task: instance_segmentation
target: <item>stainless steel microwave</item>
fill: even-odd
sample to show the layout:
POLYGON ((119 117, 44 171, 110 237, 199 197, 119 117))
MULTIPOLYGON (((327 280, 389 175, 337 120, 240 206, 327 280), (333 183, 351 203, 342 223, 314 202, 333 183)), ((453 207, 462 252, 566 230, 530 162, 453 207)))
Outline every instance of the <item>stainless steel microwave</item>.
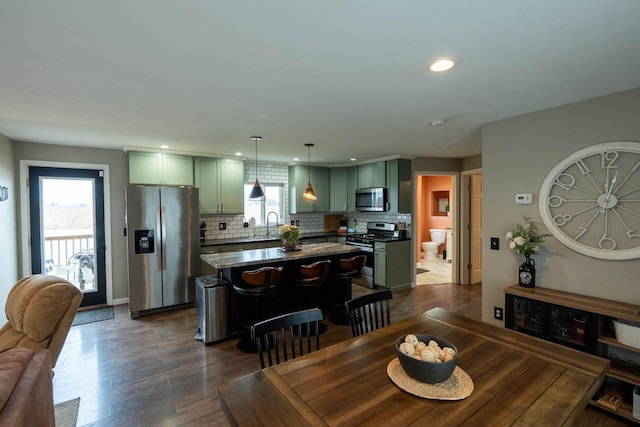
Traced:
POLYGON ((377 212, 387 211, 387 189, 382 187, 377 187, 375 188, 365 188, 356 190, 356 211, 377 212))

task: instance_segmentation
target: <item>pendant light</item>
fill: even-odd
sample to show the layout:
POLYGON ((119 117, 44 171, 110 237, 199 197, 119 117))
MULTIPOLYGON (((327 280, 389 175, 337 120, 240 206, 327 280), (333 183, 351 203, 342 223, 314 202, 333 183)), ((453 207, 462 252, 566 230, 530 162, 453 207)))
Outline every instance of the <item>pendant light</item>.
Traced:
POLYGON ((308 147, 308 164, 309 178, 307 186, 305 191, 302 195, 303 198, 309 201, 316 201, 317 197, 314 191, 310 181, 311 166, 310 165, 310 148, 314 146, 314 144, 310 143, 306 143, 305 146, 308 147))
POLYGON ((258 199, 264 197, 264 193, 261 187, 257 177, 258 165, 258 156, 257 152, 258 142, 262 140, 262 137, 258 136, 252 136, 250 139, 254 141, 255 143, 256 158, 255 163, 256 167, 255 172, 256 170, 256 177, 254 185, 249 195, 249 199, 258 199))

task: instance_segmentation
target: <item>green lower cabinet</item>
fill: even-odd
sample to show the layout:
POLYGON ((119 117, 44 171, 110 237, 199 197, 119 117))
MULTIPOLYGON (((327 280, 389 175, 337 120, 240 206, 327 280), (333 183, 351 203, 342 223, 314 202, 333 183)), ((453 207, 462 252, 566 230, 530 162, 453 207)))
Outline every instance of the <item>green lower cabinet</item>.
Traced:
POLYGON ((374 242, 374 285, 392 289, 395 288, 407 287, 411 286, 412 268, 410 261, 411 257, 411 240, 401 240, 403 241, 383 242, 374 242))

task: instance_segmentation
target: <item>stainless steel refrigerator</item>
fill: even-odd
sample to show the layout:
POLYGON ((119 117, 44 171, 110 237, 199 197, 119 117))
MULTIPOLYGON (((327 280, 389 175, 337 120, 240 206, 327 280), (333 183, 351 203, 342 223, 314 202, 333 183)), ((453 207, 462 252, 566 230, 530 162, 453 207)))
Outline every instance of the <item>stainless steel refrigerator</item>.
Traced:
POLYGON ((199 202, 199 190, 193 187, 177 187, 129 185, 126 191, 126 226, 128 258, 129 306, 131 317, 137 317, 146 311, 195 302, 195 278, 200 275, 199 202))

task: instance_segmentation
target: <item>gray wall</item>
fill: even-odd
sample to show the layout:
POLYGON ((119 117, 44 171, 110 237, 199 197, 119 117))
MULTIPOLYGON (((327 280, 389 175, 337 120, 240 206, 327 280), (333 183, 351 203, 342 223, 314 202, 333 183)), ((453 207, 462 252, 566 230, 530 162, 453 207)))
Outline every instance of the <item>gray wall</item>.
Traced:
POLYGON ((111 250, 111 273, 113 288, 113 298, 116 303, 120 300, 128 298, 128 289, 126 247, 126 239, 123 234, 124 222, 125 202, 124 198, 126 185, 128 181, 128 166, 126 154, 122 151, 57 145, 53 145, 22 142, 14 142, 16 175, 19 173, 19 161, 24 160, 34 160, 56 162, 93 164, 109 164, 110 182, 111 250))
POLYGON ((18 244, 16 214, 17 210, 17 182, 15 178, 13 159, 13 143, 7 138, 0 133, 0 186, 9 187, 9 199, 0 203, 0 235, 2 239, 0 254, 0 308, 5 308, 6 298, 11 288, 19 278, 18 269, 18 244))
MULTIPOLYGON (((542 230, 546 232, 537 208, 539 188, 546 175, 558 161, 581 148, 603 142, 619 140, 640 140, 640 89, 616 94, 490 123, 483 127, 483 153, 482 157, 483 189, 483 239, 485 246, 483 253, 483 320, 492 322, 494 306, 504 306, 504 288, 517 282, 517 269, 523 260, 509 249, 505 234, 526 215, 532 217, 542 230), (533 205, 514 205, 515 193, 534 193, 533 205), (500 251, 488 250, 489 237, 500 237, 500 251)), ((640 305, 640 287, 638 283, 640 260, 608 261, 589 257, 572 251, 553 238, 547 238, 545 246, 536 256, 537 286, 632 303, 640 305)))

